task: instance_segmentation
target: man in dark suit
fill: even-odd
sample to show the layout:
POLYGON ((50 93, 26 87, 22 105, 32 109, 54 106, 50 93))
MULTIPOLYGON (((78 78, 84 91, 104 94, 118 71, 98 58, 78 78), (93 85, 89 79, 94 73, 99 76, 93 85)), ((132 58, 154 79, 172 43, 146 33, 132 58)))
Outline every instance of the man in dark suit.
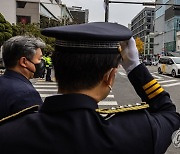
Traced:
POLYGON ((33 37, 23 36, 17 36, 11 38, 4 43, 2 50, 3 59, 5 66, 6 70, 4 74, 5 75, 0 76, 0 119, 13 114, 17 114, 20 111, 24 109, 31 108, 34 106, 36 108, 40 105, 42 104, 42 99, 41 99, 39 94, 35 89, 29 79, 33 78, 33 76, 36 71, 36 69, 40 63, 41 62, 42 54, 41 48, 44 48, 45 46, 44 42, 43 42, 39 39, 33 37))
POLYGON ((98 23, 85 24, 56 27, 43 30, 42 33, 47 36, 56 37, 56 48, 53 57, 53 65, 60 95, 51 96, 46 98, 44 103, 40 109, 39 113, 29 114, 11 122, 1 121, 0 132, 0 148, 1 154, 9 154, 13 153, 24 154, 91 154, 97 154, 101 153, 106 154, 164 154, 171 142, 171 134, 180 127, 180 116, 176 111, 175 106, 172 102, 169 95, 157 82, 151 75, 145 66, 139 62, 138 52, 136 46, 135 41, 132 37, 132 32, 127 28, 121 25, 114 23, 98 23), (110 109, 98 109, 98 102, 106 98, 112 88, 120 62, 127 73, 129 79, 142 101, 146 103, 121 106, 110 109), (104 117, 100 114, 108 114, 104 117))

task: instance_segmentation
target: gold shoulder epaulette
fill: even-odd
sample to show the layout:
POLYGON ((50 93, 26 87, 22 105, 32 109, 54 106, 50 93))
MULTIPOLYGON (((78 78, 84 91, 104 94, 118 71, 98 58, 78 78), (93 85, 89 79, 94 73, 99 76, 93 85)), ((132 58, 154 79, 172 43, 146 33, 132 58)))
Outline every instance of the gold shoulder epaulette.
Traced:
POLYGON ((144 102, 140 103, 138 103, 131 105, 132 104, 125 105, 121 105, 117 107, 113 107, 110 109, 106 108, 102 109, 96 109, 96 112, 98 112, 102 114, 112 114, 116 113, 129 111, 136 110, 145 109, 149 107, 149 104, 147 104, 144 102))
POLYGON ((26 108, 18 112, 8 116, 1 119, 0 118, 0 123, 10 119, 18 116, 26 113, 30 111, 38 111, 39 105, 33 105, 33 106, 26 108))

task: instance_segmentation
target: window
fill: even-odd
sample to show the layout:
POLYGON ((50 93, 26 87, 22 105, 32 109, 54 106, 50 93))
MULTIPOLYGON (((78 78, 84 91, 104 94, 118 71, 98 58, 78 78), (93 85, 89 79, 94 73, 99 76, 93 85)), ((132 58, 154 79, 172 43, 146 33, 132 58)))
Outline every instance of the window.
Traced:
POLYGON ((154 38, 150 38, 150 42, 154 42, 154 38))
POLYGON ((180 58, 179 57, 177 58, 173 58, 173 59, 176 64, 180 64, 180 58))
POLYGON ((169 64, 173 64, 174 63, 171 58, 170 60, 169 58, 168 63, 169 64))
POLYGON ((165 15, 165 6, 162 6, 156 10, 155 14, 155 18, 157 18, 163 15, 164 13, 165 15))
POLYGON ((23 1, 18 1, 16 2, 17 8, 25 8, 25 6, 27 2, 23 1))
POLYGON ((154 47, 153 44, 150 44, 150 48, 153 48, 154 47))
POLYGON ((168 63, 168 59, 164 58, 160 58, 159 63, 163 64, 167 64, 168 63))
POLYGON ((147 20, 147 22, 151 22, 151 18, 148 17, 147 20))
POLYGON ((147 27, 147 29, 150 29, 151 27, 152 26, 148 24, 147 27))
POLYGON ((26 24, 31 23, 31 17, 29 16, 17 16, 17 22, 19 23, 26 24))

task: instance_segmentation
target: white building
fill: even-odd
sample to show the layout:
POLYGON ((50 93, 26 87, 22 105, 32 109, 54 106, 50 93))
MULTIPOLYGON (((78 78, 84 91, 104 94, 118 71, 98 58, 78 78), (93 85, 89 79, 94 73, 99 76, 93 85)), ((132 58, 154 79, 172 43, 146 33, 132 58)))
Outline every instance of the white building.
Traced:
POLYGON ((66 6, 67 5, 63 5, 60 0, 1 0, 0 11, 4 16, 6 20, 10 22, 11 24, 14 23, 22 22, 23 23, 36 23, 45 22, 47 23, 47 27, 52 26, 56 26, 56 24, 64 18, 70 22, 74 21, 73 20, 73 18, 66 6))
POLYGON ((168 52, 171 52, 180 51, 180 43, 179 39, 180 39, 179 33, 180 29, 180 0, 156 0, 156 4, 157 3, 167 4, 165 5, 159 5, 155 7, 155 22, 154 20, 155 25, 154 32, 155 36, 154 41, 154 48, 155 54, 168 54, 168 52), (173 5, 167 5, 168 4, 175 4, 173 5))

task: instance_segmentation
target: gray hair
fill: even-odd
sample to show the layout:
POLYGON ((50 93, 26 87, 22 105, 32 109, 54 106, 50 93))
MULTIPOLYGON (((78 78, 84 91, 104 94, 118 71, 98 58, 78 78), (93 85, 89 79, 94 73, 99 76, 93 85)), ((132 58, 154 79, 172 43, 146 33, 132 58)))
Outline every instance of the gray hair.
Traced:
POLYGON ((40 48, 42 49, 45 48, 45 43, 39 38, 32 37, 28 36, 15 36, 6 41, 3 45, 2 50, 2 55, 4 63, 6 68, 10 68, 16 66, 17 62, 21 57, 25 57, 30 60, 32 59, 35 54, 37 49, 40 48))

